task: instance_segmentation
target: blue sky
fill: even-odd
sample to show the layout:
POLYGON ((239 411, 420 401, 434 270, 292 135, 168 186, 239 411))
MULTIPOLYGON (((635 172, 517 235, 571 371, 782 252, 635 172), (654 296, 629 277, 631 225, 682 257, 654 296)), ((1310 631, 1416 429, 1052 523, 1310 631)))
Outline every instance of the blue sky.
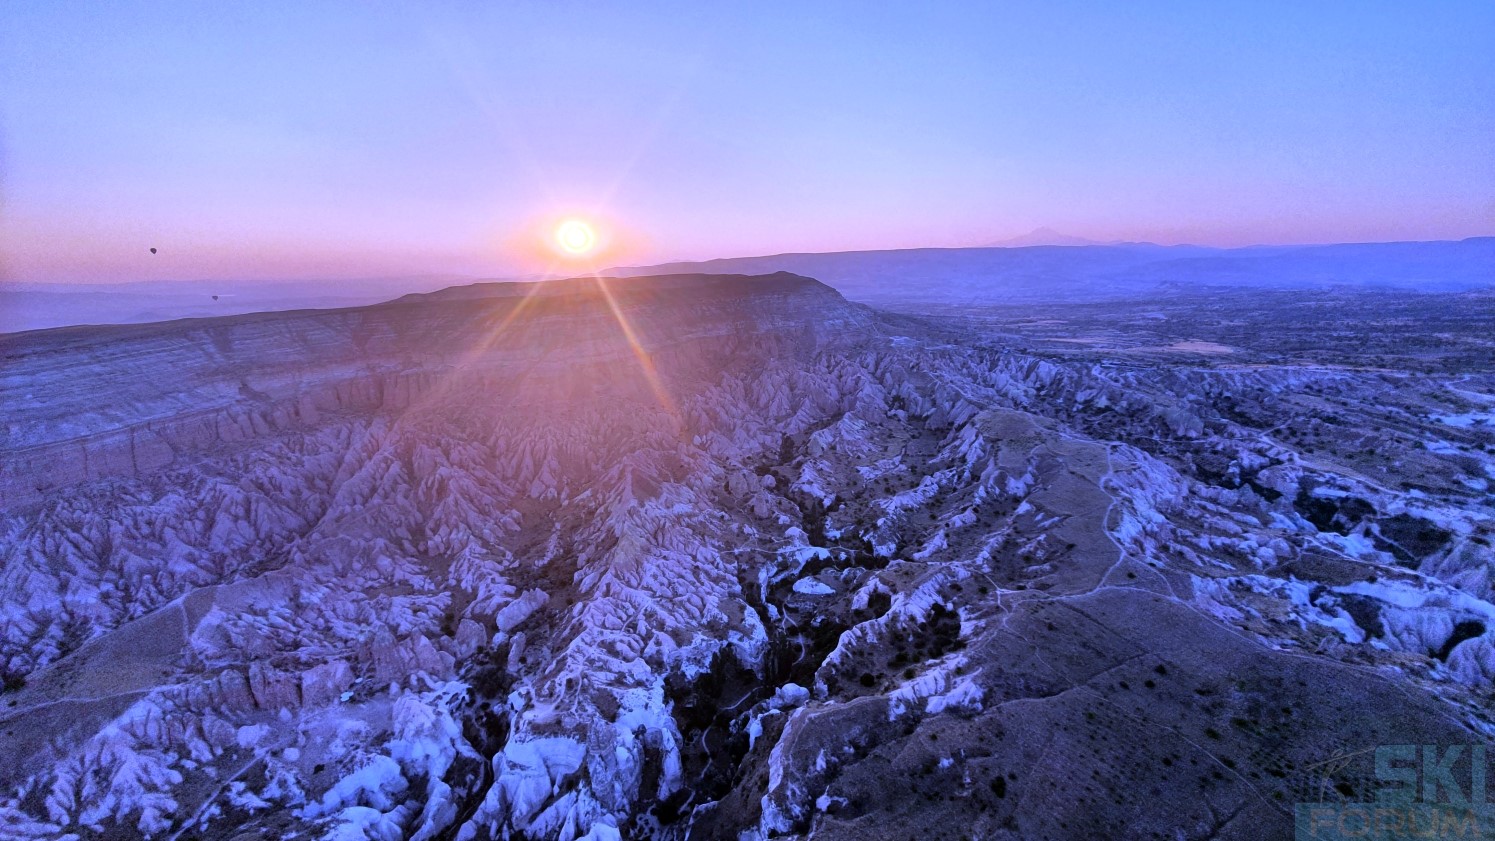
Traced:
POLYGON ((1006 4, 724 3, 125 3, 7 2, 0 31, 0 235, 6 279, 52 281, 345 276, 444 272, 494 274, 536 270, 555 221, 580 215, 604 231, 616 263, 813 250, 983 244, 1043 226, 1090 238, 1221 244, 1461 238, 1495 231, 1495 3, 1006 4))

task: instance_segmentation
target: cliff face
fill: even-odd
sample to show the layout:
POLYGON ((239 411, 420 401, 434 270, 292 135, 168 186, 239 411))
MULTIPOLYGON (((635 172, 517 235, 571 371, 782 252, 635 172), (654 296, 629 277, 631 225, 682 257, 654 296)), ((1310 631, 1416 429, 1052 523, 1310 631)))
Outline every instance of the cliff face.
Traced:
MULTIPOLYGON (((1300 792, 1331 785, 1310 769, 1365 744, 1484 744, 1495 729, 1478 700, 1495 682, 1489 507, 1475 498, 1408 493, 1297 451, 1273 435, 1310 399, 1341 414, 1386 397, 1381 373, 1315 368, 1096 364, 1023 351, 978 332, 878 315, 803 277, 666 278, 453 290, 367 308, 15 336, 4 339, 4 515, 0 522, 0 816, 16 836, 394 838, 902 838, 923 832, 1021 838, 1149 834, 1234 838, 1287 835, 1300 792)), ((1418 478, 1453 477, 1474 455, 1421 453, 1418 478)))
POLYGON ((0 337, 0 400, 8 407, 0 440, 0 498, 10 508, 35 502, 47 491, 84 481, 162 470, 191 454, 281 431, 316 427, 325 413, 406 409, 434 387, 479 389, 503 401, 521 374, 525 399, 570 399, 603 379, 613 388, 648 380, 638 361, 667 366, 687 382, 709 374, 713 361, 739 351, 741 343, 766 335, 812 345, 869 320, 867 315, 815 281, 783 273, 758 277, 681 275, 623 281, 583 279, 542 284, 491 284, 473 291, 408 296, 398 302, 354 309, 263 314, 134 326, 64 329, 0 337))

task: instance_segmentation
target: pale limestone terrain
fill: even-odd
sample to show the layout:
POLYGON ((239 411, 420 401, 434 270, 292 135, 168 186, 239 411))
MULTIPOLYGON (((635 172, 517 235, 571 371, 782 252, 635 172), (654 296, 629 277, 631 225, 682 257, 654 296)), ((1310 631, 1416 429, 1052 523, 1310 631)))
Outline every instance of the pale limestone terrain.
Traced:
POLYGON ((783 274, 472 287, 369 307, 1 336, 0 618, 0 836, 23 838, 907 838, 1289 838, 1294 801, 1370 795, 1369 775, 1326 777, 1325 760, 1374 745, 1490 743, 1495 657, 1493 431, 1458 419, 1495 391, 1490 372, 1416 378, 1419 405, 1380 446, 1388 475, 1284 434, 1301 427, 1324 439, 1414 389, 1394 373, 1177 352, 1115 359, 1038 350, 983 326, 876 313, 807 278, 783 274))

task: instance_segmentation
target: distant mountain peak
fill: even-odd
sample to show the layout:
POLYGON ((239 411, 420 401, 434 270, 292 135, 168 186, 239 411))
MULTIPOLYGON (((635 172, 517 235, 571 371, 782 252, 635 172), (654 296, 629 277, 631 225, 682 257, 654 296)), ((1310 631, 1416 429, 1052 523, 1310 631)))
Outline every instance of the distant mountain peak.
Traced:
POLYGON ((1040 227, 1026 234, 1012 238, 989 243, 987 247, 1065 246, 1087 246, 1105 244, 1098 241, 1064 234, 1047 227, 1040 227))

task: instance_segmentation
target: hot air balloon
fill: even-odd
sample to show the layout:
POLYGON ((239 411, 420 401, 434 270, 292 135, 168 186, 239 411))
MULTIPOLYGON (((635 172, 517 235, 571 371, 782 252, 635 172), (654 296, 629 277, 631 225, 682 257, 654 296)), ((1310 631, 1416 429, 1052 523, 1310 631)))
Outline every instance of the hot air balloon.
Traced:
POLYGON ((151 254, 156 254, 157 252, 157 248, 153 247, 152 246, 149 250, 151 254))

